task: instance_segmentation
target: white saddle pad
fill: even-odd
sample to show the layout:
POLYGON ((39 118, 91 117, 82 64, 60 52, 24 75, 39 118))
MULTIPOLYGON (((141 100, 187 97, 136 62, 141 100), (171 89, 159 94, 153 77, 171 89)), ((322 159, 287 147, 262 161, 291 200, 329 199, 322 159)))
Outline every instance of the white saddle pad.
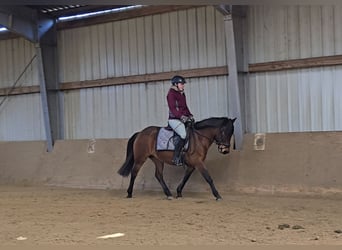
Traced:
MULTIPOLYGON (((166 128, 161 128, 158 133, 156 146, 156 150, 158 151, 165 150, 169 150, 173 151, 175 148, 173 141, 173 139, 174 131, 165 129, 166 128)), ((187 150, 188 146, 188 141, 183 149, 187 150)))

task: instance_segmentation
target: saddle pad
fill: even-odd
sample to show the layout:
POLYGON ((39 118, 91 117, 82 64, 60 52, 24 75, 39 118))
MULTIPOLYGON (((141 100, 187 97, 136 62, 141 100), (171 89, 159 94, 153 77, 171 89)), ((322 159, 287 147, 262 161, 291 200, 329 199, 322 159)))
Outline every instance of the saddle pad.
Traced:
MULTIPOLYGON (((175 148, 173 141, 173 139, 174 131, 170 130, 172 131, 165 129, 164 127, 159 130, 157 138, 156 149, 157 151, 164 150, 169 150, 173 151, 175 148)), ((188 146, 188 141, 183 149, 187 150, 188 146)))

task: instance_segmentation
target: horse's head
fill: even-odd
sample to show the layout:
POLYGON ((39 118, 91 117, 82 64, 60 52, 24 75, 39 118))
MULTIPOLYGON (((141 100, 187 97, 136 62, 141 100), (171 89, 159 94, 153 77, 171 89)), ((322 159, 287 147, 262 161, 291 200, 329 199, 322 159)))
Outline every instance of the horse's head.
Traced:
POLYGON ((230 152, 230 148, 231 144, 230 145, 231 138, 234 132, 234 127, 233 123, 235 122, 236 118, 232 119, 225 119, 223 123, 219 129, 217 134, 215 136, 215 142, 218 146, 218 151, 223 154, 227 154, 230 152))

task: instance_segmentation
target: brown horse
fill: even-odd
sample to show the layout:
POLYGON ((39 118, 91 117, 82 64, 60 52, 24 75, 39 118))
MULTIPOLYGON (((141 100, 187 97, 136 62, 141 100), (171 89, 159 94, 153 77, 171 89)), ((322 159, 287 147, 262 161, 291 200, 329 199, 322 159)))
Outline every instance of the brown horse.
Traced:
MULTIPOLYGON (((214 117, 197 122, 188 128, 189 142, 189 148, 184 154, 184 162, 187 167, 182 181, 177 188, 177 198, 182 196, 182 191, 189 178, 195 169, 198 169, 211 188, 213 194, 218 201, 221 197, 216 189, 212 179, 204 163, 209 148, 213 142, 217 143, 219 152, 223 154, 229 153, 230 149, 230 144, 231 138, 234 132, 234 128, 233 124, 236 118, 232 119, 225 117, 214 117)), ((149 158, 155 163, 155 176, 161 185, 165 194, 168 199, 172 199, 172 195, 164 180, 163 175, 164 163, 172 165, 173 151, 156 151, 156 143, 158 132, 161 127, 150 126, 135 134, 128 140, 126 156, 126 160, 117 173, 126 177, 131 173, 130 183, 127 192, 127 198, 132 198, 134 182, 140 169, 146 160, 149 158)))

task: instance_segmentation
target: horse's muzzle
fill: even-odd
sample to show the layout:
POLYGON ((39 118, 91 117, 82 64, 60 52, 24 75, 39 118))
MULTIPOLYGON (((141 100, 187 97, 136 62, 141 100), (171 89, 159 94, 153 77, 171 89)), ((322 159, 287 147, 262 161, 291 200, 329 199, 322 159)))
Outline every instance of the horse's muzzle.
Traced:
POLYGON ((230 151, 230 146, 225 145, 221 144, 219 145, 218 146, 218 151, 223 154, 228 154, 230 151))

